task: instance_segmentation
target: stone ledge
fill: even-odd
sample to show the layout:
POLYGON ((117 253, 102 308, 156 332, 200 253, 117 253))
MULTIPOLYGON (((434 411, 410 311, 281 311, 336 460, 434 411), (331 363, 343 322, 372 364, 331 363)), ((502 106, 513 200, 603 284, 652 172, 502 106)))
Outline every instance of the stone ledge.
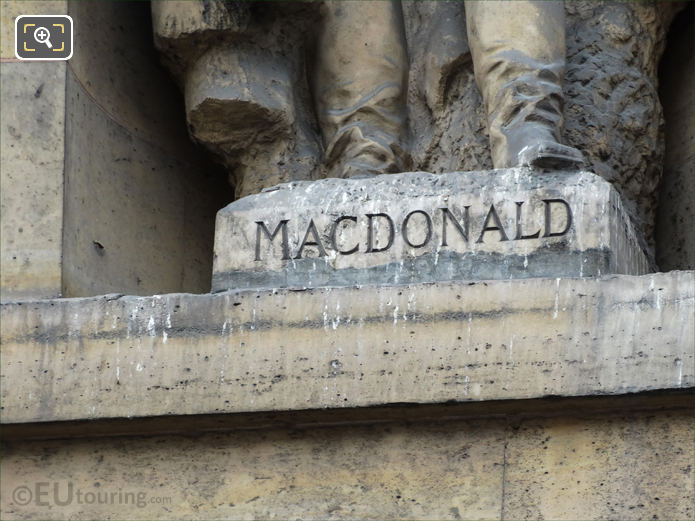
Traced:
POLYGON ((650 391, 688 389, 695 385, 693 372, 695 289, 694 271, 636 276, 612 276, 599 279, 529 279, 508 281, 456 282, 384 287, 352 287, 305 290, 242 291, 203 295, 175 294, 147 297, 119 296, 6 303, 1 308, 3 424, 114 418, 340 408, 409 403, 413 404, 623 394, 650 391))
POLYGON ((472 421, 495 418, 503 418, 514 423, 530 420, 570 415, 576 420, 596 419, 601 416, 615 416, 629 412, 633 414, 647 412, 658 414, 687 409, 695 416, 695 405, 692 388, 670 392, 662 390, 631 394, 561 398, 554 397, 526 400, 499 400, 491 401, 447 402, 440 404, 401 404, 373 407, 342 408, 221 414, 156 416, 135 418, 115 418, 68 421, 2 424, 2 442, 18 440, 84 438, 173 434, 198 435, 211 432, 222 432, 277 429, 294 430, 392 424, 400 422, 433 424, 456 421, 472 421))

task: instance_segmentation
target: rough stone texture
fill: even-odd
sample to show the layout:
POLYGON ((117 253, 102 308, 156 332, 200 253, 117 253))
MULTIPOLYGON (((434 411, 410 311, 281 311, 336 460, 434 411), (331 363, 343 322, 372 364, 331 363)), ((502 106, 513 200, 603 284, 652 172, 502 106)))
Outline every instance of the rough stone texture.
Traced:
MULTIPOLYGON (((65 86, 66 66, 61 62, 47 63, 3 63, 0 72, 0 89, 2 93, 2 111, 0 117, 1 168, 0 195, 1 229, 0 284, 2 299, 51 298, 61 295, 61 244, 63 204, 64 136, 65 86)), ((3 11, 3 27, 12 20, 7 18, 3 11)))
POLYGON ((259 192, 262 188, 286 181, 316 179, 321 175, 319 139, 307 79, 305 56, 308 52, 307 35, 315 34, 312 28, 318 18, 318 3, 287 2, 273 4, 271 8, 260 3, 213 1, 176 2, 160 1, 151 3, 156 46, 162 53, 162 61, 170 70, 184 91, 186 102, 186 116, 191 137, 207 149, 228 169, 231 182, 235 187, 237 197, 259 192))
POLYGON ((623 194, 626 206, 645 236, 651 251, 654 243, 653 232, 664 153, 663 118, 658 92, 657 72, 669 25, 674 15, 683 6, 673 2, 622 3, 607 2, 596 5, 592 2, 578 3, 568 2, 569 13, 574 25, 569 28, 576 38, 568 40, 568 51, 566 119, 566 135, 568 142, 582 149, 588 157, 593 170, 610 182, 623 194))
POLYGON ((247 288, 311 287, 430 282, 441 280, 473 280, 565 276, 596 276, 613 273, 640 275, 650 271, 627 216, 623 213, 619 195, 602 178, 586 172, 538 172, 520 168, 494 171, 444 174, 406 173, 363 179, 333 179, 285 184, 231 203, 217 215, 212 291, 247 288))
POLYGON ((235 174, 231 178, 238 196, 255 193, 274 180, 278 182, 288 179, 312 179, 310 173, 317 167, 318 146, 308 118, 312 119, 309 112, 296 107, 293 88, 303 81, 300 70, 289 68, 287 56, 271 54, 268 50, 251 46, 242 49, 229 45, 218 45, 209 50, 195 61, 187 71, 185 89, 187 118, 189 130, 194 139, 207 148, 235 174))
POLYGON ((693 371, 695 288, 693 272, 675 272, 637 277, 621 276, 599 279, 537 279, 383 287, 340 288, 143 297, 108 297, 9 303, 2 306, 2 423, 46 422, 84 419, 368 406, 392 403, 432 403, 562 396, 606 395, 666 389, 686 389, 695 386, 693 371))
MULTIPOLYGON (((693 390, 693 272, 596 280, 547 280, 265 292, 15 302, 2 306, 2 427, 26 427, 25 421, 39 422, 49 433, 54 421, 84 419, 71 427, 113 422, 129 437, 3 442, 2 519, 268 518, 273 516, 315 518, 683 519, 693 517, 693 409, 578 413, 571 401, 557 400, 564 411, 551 417, 527 418, 540 400, 518 400, 525 397, 594 395, 602 405, 612 395, 645 391, 693 390), (283 411, 290 428, 247 430, 199 435, 133 436, 141 422, 163 416, 185 433, 204 412, 217 419, 257 410, 283 411), (172 502, 126 505, 19 506, 13 497, 18 487, 56 481, 90 492, 134 492, 172 502), (413 421, 408 406, 399 421, 379 419, 382 408, 366 405, 481 400, 487 414, 505 397, 518 406, 510 415, 447 421, 443 410, 425 421, 413 421), (297 426, 297 409, 313 408, 327 415, 358 409, 372 419, 297 426)), ((131 53, 133 17, 119 15, 119 4, 82 4, 72 6, 91 56, 67 72, 72 131, 85 133, 68 144, 86 156, 68 165, 93 185, 83 185, 87 217, 81 218, 83 258, 95 261, 90 292, 106 291, 123 271, 110 257, 120 245, 158 268, 158 247, 181 253, 159 229, 137 234, 163 216, 152 211, 163 199, 185 207, 182 241, 190 245, 210 239, 193 217, 211 210, 208 204, 197 210, 183 181, 195 168, 180 157, 179 140, 171 148, 157 140, 168 120, 132 67, 131 53), (112 148, 135 162, 115 161, 102 169, 99 146, 112 148), (123 41, 91 8, 103 5, 108 19, 123 20, 123 41), (123 54, 117 68, 101 67, 105 47, 123 54), (158 163, 161 186, 150 176, 153 161, 158 163), (101 212, 118 216, 124 208, 129 218, 107 220, 101 212), (132 226, 132 210, 148 220, 132 226), (121 233, 110 244, 101 233, 121 233), (108 205, 111 198, 134 203, 108 205)), ((469 147, 456 134, 443 132, 431 161, 454 157, 460 149, 474 151, 484 136, 480 121, 452 112, 453 103, 438 108, 476 136, 469 147)), ((576 3, 570 7, 609 15, 596 30, 615 40, 615 27, 631 27, 636 17, 619 18, 621 8, 644 14, 652 6, 576 3)), ((287 144, 288 168, 269 172, 249 167, 249 191, 278 182, 285 175, 310 177, 287 144)), ((451 61, 432 62, 428 84, 446 94, 472 80, 470 70, 453 79, 451 61)), ((307 32, 279 7, 270 27, 286 27, 268 34, 269 46, 307 32)), ((620 154, 628 154, 631 134, 619 125, 605 139, 620 154)), ((305 50, 298 39, 286 40, 294 65, 305 50)), ((650 52, 653 43, 628 39, 631 53, 650 52)), ((466 62, 460 43, 446 39, 457 64, 466 62)), ((657 157, 638 141, 640 167, 657 157)), ((627 192, 649 191, 651 185, 635 177, 627 192)), ((2 145, 19 144, 2 120, 2 145)), ((654 136, 653 114, 634 119, 654 136)), ((61 201, 48 191, 38 202, 52 208, 61 201)), ((132 289, 129 282, 117 281, 119 290, 148 292, 154 289, 132 289)), ((2 222, 14 226, 20 207, 8 219, 3 205, 2 222)), ((455 8, 456 4, 421 4, 417 8, 455 8)), ((3 63, 3 70, 16 74, 22 64, 3 63)), ((652 94, 647 88, 644 105, 654 111, 652 94)), ((3 8, 3 50, 7 40, 5 1, 3 8)), ((3 118, 9 109, 3 82, 3 118)), ((586 88, 605 93, 610 88, 591 84, 586 88)), ((591 52, 604 52, 606 42, 598 42, 591 52)), ((588 117, 581 132, 595 132, 588 117)), ((630 105, 620 115, 632 123, 630 105)), ((63 217, 52 217, 52 232, 63 217)), ((32 3, 43 11, 52 4, 32 3)), ((451 28, 461 20, 452 14, 451 28)))
POLYGON ((486 170, 492 168, 485 112, 480 92, 475 82, 470 51, 467 40, 464 2, 421 2, 403 1, 403 7, 411 61, 408 99, 412 139, 411 152, 416 168, 433 172, 486 170))
MULTIPOLYGON (((692 451, 692 407, 683 409, 609 410, 568 417, 567 410, 553 417, 502 415, 486 418, 449 417, 446 421, 427 419, 383 420, 367 425, 353 421, 334 425, 287 426, 280 429, 240 430, 192 436, 163 435, 151 437, 60 439, 32 441, 3 439, 2 519, 387 519, 692 519, 695 458, 692 451), (26 485, 35 493, 36 482, 48 483, 46 500, 52 506, 21 505, 13 499, 13 491, 26 485), (141 493, 142 505, 116 504, 84 504, 87 493, 141 493), (73 502, 62 507, 53 501, 53 486, 57 482, 61 501, 67 500, 68 482, 73 484, 73 502), (82 492, 83 504, 77 503, 77 491, 82 492)), ((533 411, 534 402, 525 405, 533 411)))
POLYGON ((689 519, 693 518, 694 472, 692 444, 693 427, 691 415, 676 414, 618 414, 607 417, 553 419, 522 422, 507 444, 506 459, 504 519, 612 519, 631 520, 654 519, 689 519))
POLYGON ((188 139, 181 116, 183 104, 166 72, 157 66, 157 56, 152 48, 148 5, 124 2, 69 2, 69 11, 79 28, 75 34, 75 48, 67 79, 66 161, 66 190, 63 241, 63 295, 84 296, 120 291, 136 294, 181 291, 204 292, 209 290, 214 213, 231 194, 220 187, 225 181, 212 178, 210 166, 199 160, 199 154, 188 139))
MULTIPOLYGON (((657 91, 657 70, 671 18, 684 6, 675 2, 610 2, 579 1, 565 3, 567 12, 567 66, 565 82, 565 141, 585 153, 590 170, 614 184, 623 197, 629 213, 651 245, 660 174, 663 163, 663 118, 657 91)), ((411 59, 410 93, 409 102, 413 138, 412 149, 415 169, 436 172, 489 169, 491 165, 488 149, 485 119, 480 94, 475 85, 466 36, 460 33, 465 15, 462 2, 403 2, 411 59)))
POLYGON ((656 232, 657 252, 657 262, 662 271, 674 269, 695 269, 695 54, 691 36, 695 31, 693 17, 693 4, 689 8, 680 15, 673 28, 673 37, 669 42, 661 68, 661 97, 663 101, 666 124, 666 151, 663 180, 660 189, 660 201, 656 232))
POLYGON ((181 82, 186 68, 216 40, 246 32, 249 28, 250 11, 249 4, 242 2, 233 2, 221 0, 153 0, 152 5, 152 26, 156 46, 163 51, 162 59, 181 82))
MULTIPOLYGON (((290 91, 283 95, 279 116, 258 95, 252 104, 229 89, 218 98, 212 89, 207 89, 209 132, 203 119, 194 118, 192 134, 217 154, 229 168, 237 186, 237 196, 245 196, 282 181, 319 178, 325 175, 306 74, 311 75, 312 39, 318 19, 318 3, 292 8, 254 4, 246 10, 232 3, 233 9, 220 7, 221 2, 214 2, 201 23, 192 23, 199 3, 188 4, 180 25, 187 28, 173 31, 171 14, 155 16, 158 46, 164 51, 164 60, 184 84, 197 81, 183 78, 183 69, 209 50, 225 57, 231 76, 248 77, 253 84, 244 96, 265 90, 255 78, 275 62, 279 62, 270 76, 290 91), (242 118, 231 118, 226 124, 217 115, 231 111, 246 115, 242 118), (256 140, 250 148, 242 145, 251 138, 256 140), (238 144, 233 137, 225 141, 224 136, 239 136, 238 144)), ((644 233, 643 248, 652 256, 654 218, 664 154, 662 112, 658 94, 657 70, 671 19, 684 5, 676 2, 612 2, 579 1, 567 3, 567 64, 565 94, 565 141, 583 151, 589 162, 589 169, 615 185, 638 229, 644 233)), ((440 172, 483 170, 491 167, 485 119, 479 91, 475 85, 465 29, 464 2, 402 2, 410 60, 408 104, 411 139, 412 170, 440 172)), ((172 3, 157 4, 173 10, 172 3)), ((189 75, 201 74, 193 66, 189 75)))

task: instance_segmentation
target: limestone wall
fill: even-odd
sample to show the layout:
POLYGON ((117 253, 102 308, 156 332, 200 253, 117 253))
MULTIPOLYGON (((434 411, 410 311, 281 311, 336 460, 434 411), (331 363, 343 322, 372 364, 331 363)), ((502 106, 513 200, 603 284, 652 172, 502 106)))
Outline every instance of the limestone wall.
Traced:
POLYGON ((43 297, 96 295, 116 291, 132 294, 147 294, 180 291, 207 292, 210 287, 215 212, 232 197, 225 178, 195 149, 186 132, 181 96, 153 50, 149 7, 143 3, 37 2, 3 2, 2 93, 2 300, 43 297), (20 14, 69 13, 75 23, 74 54, 69 62, 19 62, 14 56, 14 17, 20 14))
MULTIPOLYGON (((677 18, 660 75, 666 129, 665 170, 655 254, 664 273, 520 279, 375 284, 255 289, 210 293, 215 212, 234 198, 225 175, 237 180, 246 167, 250 192, 287 179, 313 179, 322 176, 304 57, 314 51, 303 38, 318 16, 317 4, 251 4, 247 20, 239 6, 217 2, 244 30, 255 19, 254 37, 270 42, 259 54, 288 89, 289 134, 301 127, 300 139, 280 142, 280 155, 249 146, 245 163, 220 171, 188 138, 182 97, 155 51, 148 3, 66 1, 1 2, 0 222, 1 446, 0 518, 6 519, 693 519, 695 496, 694 414, 695 284, 693 269, 692 140, 692 19, 677 18), (75 21, 75 52, 70 62, 21 63, 13 57, 13 21, 18 14, 70 13, 75 21), (270 156, 284 159, 264 171, 270 156)), ((684 6, 674 3, 567 2, 571 37, 592 37, 591 47, 571 40, 567 136, 571 144, 584 145, 597 173, 614 182, 649 231, 664 150, 656 70, 671 18, 684 6), (612 76, 597 75, 579 65, 603 57, 612 76), (610 122, 594 125, 596 115, 610 108, 610 122), (577 103, 592 98, 585 111, 577 103)), ((412 66, 409 98, 417 167, 438 172, 488 166, 484 123, 465 42, 460 2, 403 2, 412 66)), ((242 128, 248 113, 214 111, 205 116, 250 139, 266 120, 242 128)), ((167 65, 178 74, 183 62, 169 54, 167 65)), ((187 4, 213 17, 202 2, 187 4)), ((247 37, 240 33, 224 36, 232 43, 247 37)), ((225 248, 241 251, 237 236, 225 248)))
POLYGON ((664 274, 587 279, 537 279, 379 287, 229 292, 212 295, 179 295, 27 301, 3 305, 2 421, 5 429, 2 492, 2 518, 253 519, 273 517, 311 519, 600 519, 689 518, 693 502, 693 276, 689 271, 664 274), (142 494, 142 506, 121 503, 117 493, 142 494), (97 492, 117 495, 95 504, 97 492), (70 483, 75 497, 66 502, 70 483), (60 501, 49 495, 60 489, 60 501))
POLYGON ((2 95, 2 109, 0 113, 0 209, 1 215, 0 252, 0 285, 2 298, 42 298, 55 297, 61 295, 63 190, 65 101, 65 82, 67 67, 66 62, 19 62, 14 56, 14 17, 23 14, 60 14, 65 12, 67 5, 65 1, 17 3, 4 1, 0 6, 1 19, 0 88, 2 95))
POLYGON ((96 3, 75 1, 68 4, 76 25, 75 51, 67 75, 66 123, 65 204, 63 243, 63 296, 85 296, 117 291, 132 294, 148 294, 181 291, 204 292, 209 290, 212 236, 215 211, 224 203, 225 179, 216 184, 210 177, 211 166, 203 162, 188 138, 182 115, 182 101, 171 79, 160 66, 152 46, 149 10, 147 4, 114 2, 96 3))
MULTIPOLYGON (((355 412, 342 416, 304 417, 297 415, 260 419, 267 427, 237 428, 214 432, 199 431, 205 420, 198 417, 181 418, 166 427, 178 433, 143 436, 94 437, 48 440, 17 439, 6 442, 2 463, 3 519, 518 519, 625 519, 692 519, 693 510, 694 471, 692 405, 686 400, 671 400, 670 404, 642 398, 597 406, 589 402, 521 401, 512 412, 488 402, 485 407, 383 410, 366 419, 355 412), (37 504, 37 485, 41 504, 37 504)), ((130 430, 138 430, 138 422, 131 422, 130 430)))

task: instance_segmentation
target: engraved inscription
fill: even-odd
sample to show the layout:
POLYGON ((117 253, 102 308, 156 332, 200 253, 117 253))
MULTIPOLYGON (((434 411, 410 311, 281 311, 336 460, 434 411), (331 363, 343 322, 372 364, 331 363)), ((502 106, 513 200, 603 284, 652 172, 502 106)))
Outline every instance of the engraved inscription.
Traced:
POLYGON ((407 245, 413 248, 419 248, 424 246, 428 243, 432 236, 432 219, 425 211, 419 210, 414 210, 406 216, 403 222, 402 228, 403 239, 407 245), (421 243, 414 244, 409 238, 408 231, 408 225, 412 217, 417 214, 424 215, 426 230, 425 236, 421 243))
POLYGON ((471 237, 475 239, 475 244, 491 244, 497 242, 539 240, 564 236, 571 230, 573 222, 572 210, 569 203, 563 199, 541 199, 543 207, 537 209, 542 219, 542 225, 538 224, 532 228, 528 223, 534 209, 525 201, 514 201, 515 212, 510 216, 502 213, 505 203, 491 204, 472 218, 470 205, 458 207, 440 207, 430 211, 415 209, 406 214, 402 219, 395 220, 387 211, 357 215, 341 215, 331 220, 324 230, 313 218, 307 222, 294 222, 290 219, 283 219, 277 222, 255 221, 256 228, 255 261, 263 262, 264 244, 271 244, 270 255, 276 256, 280 254, 282 260, 327 256, 326 247, 342 256, 385 252, 392 248, 398 236, 408 248, 417 249, 432 246, 443 249, 452 248, 451 241, 468 244, 471 237), (290 229, 295 230, 297 241, 290 241, 290 229), (435 227, 435 217, 441 221, 441 227, 435 227), (296 244, 296 251, 291 252, 291 244, 296 244), (507 220, 502 217, 513 217, 507 220))
POLYGON ((331 245, 333 250, 343 255, 350 255, 359 251, 359 245, 357 244, 352 248, 348 250, 343 250, 338 246, 337 241, 336 234, 342 222, 347 221, 352 221, 353 223, 357 223, 357 216, 342 216, 334 221, 331 232, 331 245))
POLYGON ((256 226, 257 224, 256 233, 255 260, 260 261, 261 241, 262 231, 271 243, 281 229, 282 260, 289 260, 289 245, 287 229, 287 224, 290 220, 281 220, 272 233, 269 231, 264 222, 260 221, 255 221, 256 226))

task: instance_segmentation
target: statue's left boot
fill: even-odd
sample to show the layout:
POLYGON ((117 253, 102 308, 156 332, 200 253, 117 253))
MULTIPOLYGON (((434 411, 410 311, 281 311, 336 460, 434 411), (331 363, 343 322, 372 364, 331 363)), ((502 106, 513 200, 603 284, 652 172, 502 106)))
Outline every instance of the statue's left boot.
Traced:
POLYGON ((581 152, 561 143, 563 120, 562 109, 563 97, 562 86, 565 63, 565 18, 563 2, 517 0, 513 2, 507 1, 466 1, 466 14, 469 43, 472 52, 476 81, 481 91, 486 108, 493 164, 495 168, 530 166, 542 168, 577 168, 585 164, 581 152))
POLYGON ((575 148, 560 143, 553 139, 546 140, 534 140, 534 144, 525 145, 517 155, 518 160, 517 163, 521 166, 528 166, 551 169, 566 169, 581 168, 586 164, 583 156, 580 151, 575 148))

